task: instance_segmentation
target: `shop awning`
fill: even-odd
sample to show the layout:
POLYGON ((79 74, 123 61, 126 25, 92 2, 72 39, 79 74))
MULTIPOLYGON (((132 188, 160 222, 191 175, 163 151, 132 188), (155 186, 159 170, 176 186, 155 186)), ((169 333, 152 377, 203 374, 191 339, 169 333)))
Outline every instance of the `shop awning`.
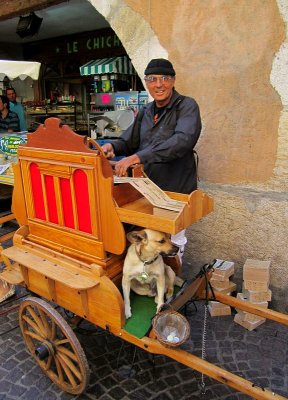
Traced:
POLYGON ((111 73, 126 74, 131 74, 129 75, 136 74, 131 62, 128 57, 123 56, 123 57, 106 58, 102 59, 93 60, 80 67, 80 74, 83 76, 103 74, 111 73))
POLYGON ((6 75, 10 80, 16 79, 14 78, 19 78, 23 80, 28 76, 34 80, 38 80, 39 74, 41 64, 37 62, 19 61, 0 60, 0 81, 3 81, 6 75))

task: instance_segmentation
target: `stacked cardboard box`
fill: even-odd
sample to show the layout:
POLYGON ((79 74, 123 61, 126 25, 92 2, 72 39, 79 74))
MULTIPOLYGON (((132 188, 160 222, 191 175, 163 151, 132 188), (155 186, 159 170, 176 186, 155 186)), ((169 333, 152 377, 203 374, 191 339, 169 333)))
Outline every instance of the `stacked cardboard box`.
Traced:
MULTIPOLYGON (((244 301, 248 301, 260 307, 268 308, 268 301, 271 301, 272 293, 269 288, 270 270, 270 261, 262 261, 251 259, 247 259, 243 267, 243 282, 242 293, 237 293, 237 298, 238 298, 244 301)), ((237 313, 234 318, 234 321, 249 330, 252 330, 264 323, 266 319, 262 317, 237 309, 236 308, 237 313)))
MULTIPOLYGON (((234 264, 233 262, 221 260, 217 259, 213 267, 213 272, 210 281, 212 288, 216 290, 225 294, 229 295, 236 290, 236 284, 230 280, 235 271, 234 264)), ((216 301, 209 301, 208 305, 208 309, 211 316, 216 316, 231 315, 231 307, 227 305, 220 303, 216 301)))

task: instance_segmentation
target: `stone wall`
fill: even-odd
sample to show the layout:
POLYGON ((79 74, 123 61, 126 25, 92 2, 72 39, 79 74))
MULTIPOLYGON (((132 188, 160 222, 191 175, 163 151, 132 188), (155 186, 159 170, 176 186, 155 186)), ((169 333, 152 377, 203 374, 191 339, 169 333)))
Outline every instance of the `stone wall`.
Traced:
POLYGON ((288 295, 287 291, 288 283, 288 276, 286 272, 288 265, 287 243, 288 231, 288 210, 287 193, 264 190, 254 190, 250 188, 241 188, 230 185, 204 185, 203 189, 213 196, 215 200, 215 211, 204 219, 189 228, 187 233, 188 243, 185 255, 185 260, 189 265, 188 276, 194 276, 201 266, 212 261, 216 258, 234 261, 236 266, 236 271, 233 281, 237 283, 237 288, 241 293, 242 285, 242 268, 247 258, 271 261, 271 271, 270 288, 273 294, 272 308, 288 313, 288 295))

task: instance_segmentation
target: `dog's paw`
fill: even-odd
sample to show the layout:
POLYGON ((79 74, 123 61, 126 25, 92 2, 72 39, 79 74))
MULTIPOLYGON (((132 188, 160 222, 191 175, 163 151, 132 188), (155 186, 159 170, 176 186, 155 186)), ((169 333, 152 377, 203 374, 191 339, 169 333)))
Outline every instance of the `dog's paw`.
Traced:
POLYGON ((167 300, 173 296, 174 292, 174 290, 172 289, 170 290, 168 290, 166 294, 166 298, 167 300))
POLYGON ((175 276, 175 279, 174 284, 179 287, 182 287, 184 283, 184 280, 178 276, 175 276))
POLYGON ((126 319, 129 319, 132 315, 131 311, 131 307, 127 307, 127 309, 125 306, 125 315, 126 319))
POLYGON ((162 303, 158 305, 157 304, 157 308, 156 313, 159 313, 162 309, 163 303, 162 303))

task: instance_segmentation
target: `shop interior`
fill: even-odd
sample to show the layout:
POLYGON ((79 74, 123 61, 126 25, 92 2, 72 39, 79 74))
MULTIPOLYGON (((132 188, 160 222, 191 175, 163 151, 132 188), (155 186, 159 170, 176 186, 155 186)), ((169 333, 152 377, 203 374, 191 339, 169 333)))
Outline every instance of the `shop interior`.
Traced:
MULTIPOLYGON (((0 48, 1 60, 20 60, 41 63, 39 76, 35 80, 30 77, 8 77, 10 72, 0 75, 0 94, 5 94, 7 87, 13 87, 17 94, 17 101, 23 105, 26 113, 28 132, 33 132, 50 117, 56 117, 69 126, 77 133, 91 136, 95 139, 116 137, 133 122, 137 112, 149 99, 141 80, 133 67, 121 42, 109 25, 87 0, 71 0, 68 4, 64 3, 35 12, 44 21, 40 29, 36 34, 19 37, 18 32, 19 17, 13 17, 1 23, 2 32, 5 32, 5 45, 0 48), (77 15, 77 22, 84 11, 87 31, 79 33, 79 23, 71 27, 71 15, 77 15), (92 62, 93 68, 89 72, 81 74, 81 68, 92 62)), ((2 132, 0 147, 1 159, 0 186, 0 212, 5 209, 5 221, 15 218, 11 212, 11 196, 14 179, 11 163, 16 155, 16 149, 19 137, 2 132), (2 206, 3 198, 9 203, 2 206)), ((27 136, 22 134, 24 142, 27 136)))
POLYGON ((81 66, 69 76, 62 76, 46 65, 41 65, 40 77, 37 83, 28 77, 24 81, 18 78, 10 81, 6 76, 2 84, 2 91, 5 92, 5 88, 11 86, 15 88, 17 95, 17 100, 23 104, 26 112, 28 131, 32 132, 49 117, 53 116, 60 118, 63 124, 67 124, 77 133, 91 136, 95 139, 103 137, 116 137, 132 123, 139 109, 148 102, 148 95, 143 86, 142 82, 135 71, 128 56, 121 56, 92 60, 92 67, 86 67, 90 62, 81 66))
POLYGON ((148 100, 148 95, 127 54, 119 39, 111 28, 106 28, 101 30, 81 33, 49 40, 30 42, 23 45, 23 59, 41 63, 40 73, 37 82, 28 77, 24 80, 18 78, 11 80, 6 76, 1 83, 0 89, 4 94, 6 88, 10 86, 15 88, 17 95, 17 100, 25 107, 28 131, 32 132, 49 117, 57 117, 61 119, 62 123, 70 126, 75 132, 95 138, 104 137, 116 137, 132 123, 138 111, 148 100), (93 48, 92 43, 99 45, 97 49, 93 48), (77 46, 77 52, 73 53, 73 47, 77 46), (104 119, 99 118, 103 115, 104 119))

